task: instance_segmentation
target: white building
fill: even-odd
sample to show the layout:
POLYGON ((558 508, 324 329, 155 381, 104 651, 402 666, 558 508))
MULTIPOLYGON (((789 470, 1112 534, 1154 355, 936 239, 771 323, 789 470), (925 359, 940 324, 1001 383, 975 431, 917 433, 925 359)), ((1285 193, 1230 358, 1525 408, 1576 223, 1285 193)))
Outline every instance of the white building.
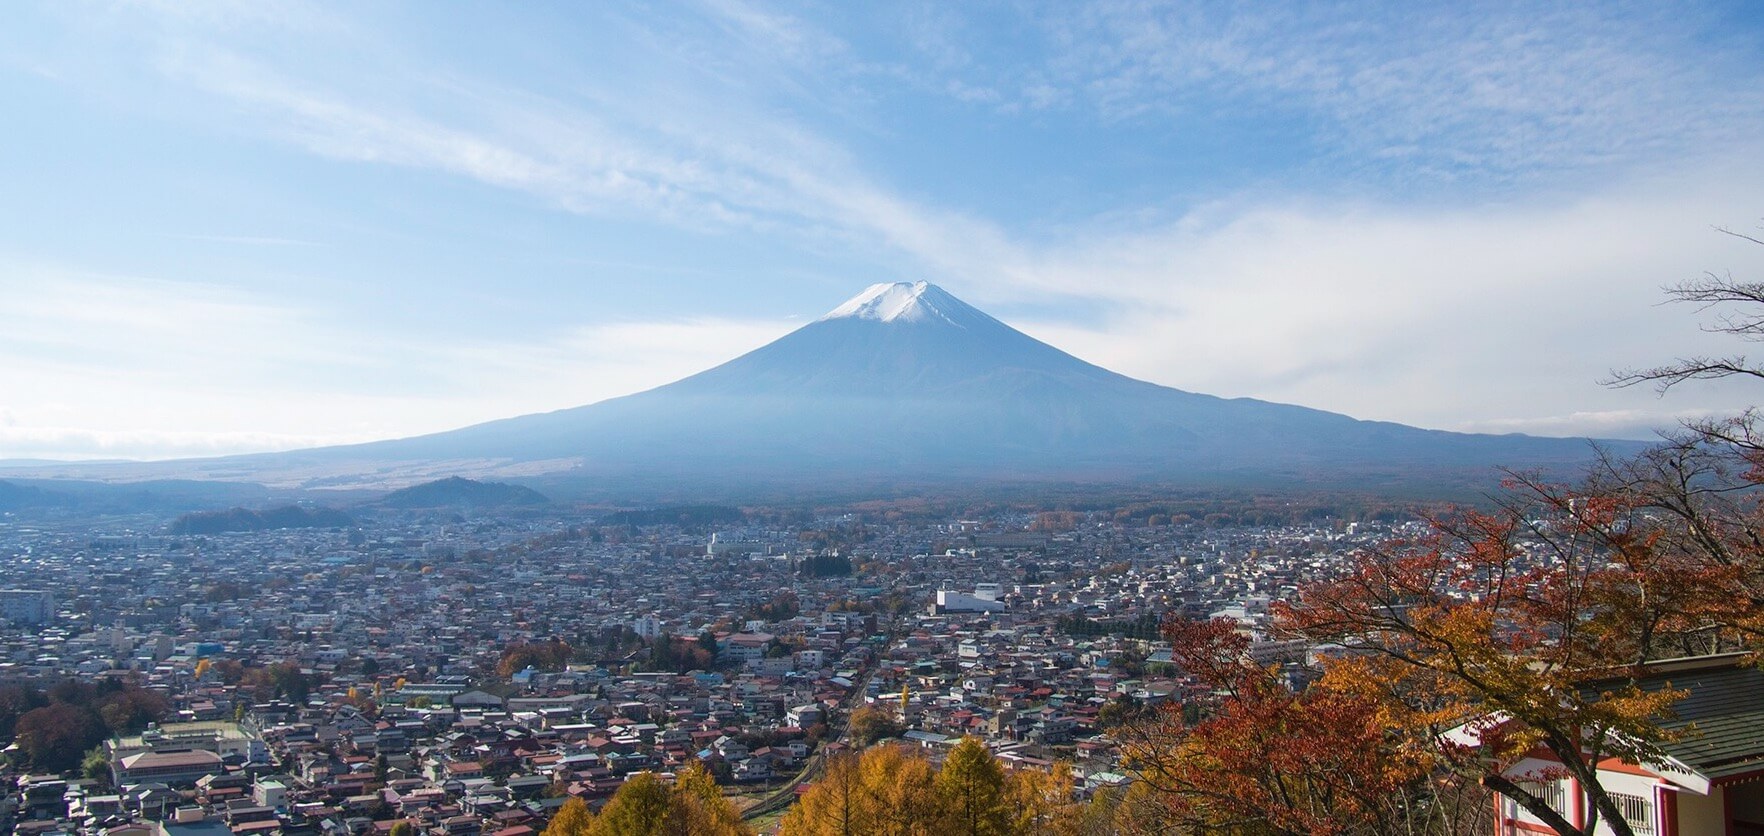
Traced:
POLYGON ((10 623, 39 625, 47 623, 53 619, 55 608, 53 595, 49 592, 41 590, 15 589, 0 590, 0 619, 10 623))
POLYGON ((997 584, 982 584, 977 585, 974 595, 947 590, 939 590, 936 594, 936 602, 933 608, 933 613, 962 612, 1001 612, 1008 609, 1007 605, 997 599, 999 588, 997 584))

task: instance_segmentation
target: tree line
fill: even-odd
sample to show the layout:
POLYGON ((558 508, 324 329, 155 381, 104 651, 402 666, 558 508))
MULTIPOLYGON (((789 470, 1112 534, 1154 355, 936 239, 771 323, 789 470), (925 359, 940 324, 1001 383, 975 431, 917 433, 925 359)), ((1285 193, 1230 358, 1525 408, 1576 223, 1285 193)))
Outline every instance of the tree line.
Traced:
POLYGON ((967 737, 949 751, 940 766, 934 766, 923 750, 896 744, 881 744, 858 754, 842 754, 830 758, 822 776, 781 821, 781 836, 882 836, 886 834, 948 834, 952 836, 1027 836, 1031 834, 1078 834, 1086 832, 1088 808, 1076 802, 1070 777, 1059 764, 1050 770, 1027 768, 1008 773, 978 738, 967 737))
POLYGON ((722 794, 714 779, 700 762, 692 761, 677 775, 672 787, 651 773, 640 773, 628 779, 596 815, 580 797, 570 798, 553 817, 541 836, 742 836, 751 836, 753 831, 741 819, 737 810, 722 794))
POLYGON ((9 757, 13 765, 24 769, 59 773, 79 768, 86 753, 111 736, 138 732, 170 713, 170 705, 164 695, 109 677, 92 684, 71 680, 57 684, 46 691, 24 686, 0 687, 0 740, 9 740, 18 747, 9 757))

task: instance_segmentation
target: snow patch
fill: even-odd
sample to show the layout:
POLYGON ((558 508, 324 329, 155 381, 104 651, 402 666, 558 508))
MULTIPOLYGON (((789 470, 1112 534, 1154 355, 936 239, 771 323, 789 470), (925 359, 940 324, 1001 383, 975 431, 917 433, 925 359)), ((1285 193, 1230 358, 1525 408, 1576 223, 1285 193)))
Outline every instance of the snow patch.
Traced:
POLYGON ((958 320, 967 306, 940 288, 927 282, 920 281, 912 283, 904 282, 874 284, 822 317, 821 321, 848 318, 865 319, 883 322, 922 322, 938 320, 964 327, 958 320))

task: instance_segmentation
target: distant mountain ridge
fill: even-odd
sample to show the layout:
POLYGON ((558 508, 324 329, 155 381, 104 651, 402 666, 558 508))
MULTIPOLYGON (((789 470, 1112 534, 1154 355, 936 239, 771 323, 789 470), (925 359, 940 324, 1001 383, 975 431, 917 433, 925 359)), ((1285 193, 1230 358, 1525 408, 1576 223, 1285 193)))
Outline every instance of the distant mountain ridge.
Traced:
POLYGON ((405 473, 510 478, 566 491, 681 498, 767 489, 788 494, 839 486, 859 491, 915 486, 1064 482, 1335 486, 1371 487, 1441 480, 1487 484, 1497 466, 1565 468, 1590 460, 1594 450, 1585 440, 1464 434, 1422 429, 1247 398, 1227 399, 1151 384, 1101 368, 1030 337, 927 282, 876 284, 801 329, 713 368, 645 392, 564 410, 505 419, 432 435, 358 445, 187 463, 195 469, 297 483, 361 487, 405 473))
POLYGON ((340 528, 356 525, 355 519, 345 512, 331 508, 305 508, 293 505, 261 510, 253 510, 240 507, 222 511, 191 512, 180 516, 170 525, 170 533, 176 535, 194 535, 309 528, 340 528))
POLYGON ((376 504, 387 507, 409 509, 455 507, 487 508, 514 505, 543 505, 551 501, 543 495, 529 488, 511 484, 477 481, 460 477, 450 477, 397 490, 380 499, 376 504))

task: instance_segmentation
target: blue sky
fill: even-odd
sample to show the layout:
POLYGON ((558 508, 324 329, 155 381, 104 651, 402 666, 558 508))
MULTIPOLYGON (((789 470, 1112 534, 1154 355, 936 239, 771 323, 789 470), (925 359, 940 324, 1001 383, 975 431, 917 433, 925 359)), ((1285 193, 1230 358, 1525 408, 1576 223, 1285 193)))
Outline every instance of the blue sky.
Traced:
POLYGON ((877 281, 925 279, 1078 356, 1157 383, 1455 430, 1641 437, 1678 420, 1756 402, 1745 386, 1710 385, 1665 396, 1599 387, 1609 369, 1739 348, 1699 331, 1694 310, 1660 306, 1663 286, 1711 272, 1764 280, 1764 249, 1714 230, 1755 231, 1764 218, 1764 20, 1756 3, 1664 4, 754 3, 708 0, 673 4, 60 3, 14 5, 0 34, 0 100, 7 105, 0 188, 0 458, 200 456, 402 436, 583 403, 655 386, 766 343, 877 281))

